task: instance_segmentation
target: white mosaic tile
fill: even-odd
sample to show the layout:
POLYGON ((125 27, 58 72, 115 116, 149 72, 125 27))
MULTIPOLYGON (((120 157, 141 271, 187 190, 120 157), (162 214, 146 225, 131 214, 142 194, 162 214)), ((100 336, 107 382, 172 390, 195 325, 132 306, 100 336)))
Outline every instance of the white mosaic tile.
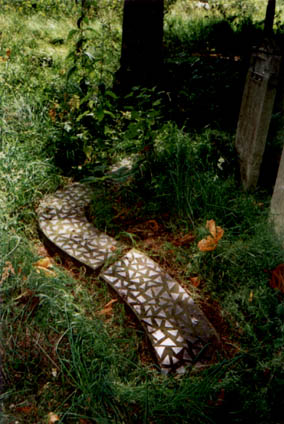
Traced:
POLYGON ((77 183, 75 183, 51 195, 46 196, 41 202, 37 210, 40 228, 47 238, 63 251, 77 260, 94 269, 96 269, 104 264, 107 259, 112 256, 115 249, 118 245, 116 240, 101 232, 91 225, 85 216, 85 207, 91 202, 91 191, 87 186, 77 183))
POLYGON ((115 289, 122 296, 121 284, 127 292, 128 303, 134 312, 144 325, 155 351, 157 359, 162 370, 166 372, 173 370, 185 371, 184 366, 193 363, 197 354, 210 342, 217 339, 217 334, 193 300, 185 290, 153 261, 141 252, 132 248, 125 256, 102 273, 101 277, 115 289))

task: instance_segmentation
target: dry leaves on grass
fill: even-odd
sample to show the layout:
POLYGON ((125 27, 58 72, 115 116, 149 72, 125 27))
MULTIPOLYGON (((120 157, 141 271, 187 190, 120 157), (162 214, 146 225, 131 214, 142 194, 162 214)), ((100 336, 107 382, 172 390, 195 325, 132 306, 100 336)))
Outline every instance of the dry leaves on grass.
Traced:
POLYGON ((36 269, 39 274, 41 270, 42 271, 44 272, 46 276, 52 276, 52 277, 56 276, 56 274, 53 270, 49 269, 53 267, 52 262, 50 257, 46 257, 39 260, 35 263, 33 265, 36 269))
POLYGON ((119 300, 117 299, 113 299, 107 303, 102 310, 101 310, 96 314, 101 315, 111 315, 113 313, 113 309, 112 308, 114 303, 115 303, 119 300))
POLYGON ((218 244, 219 240, 223 237, 224 231, 221 227, 217 226, 214 220, 208 220, 206 224, 206 228, 210 231, 210 235, 206 237, 206 238, 199 241, 198 246, 199 250, 204 252, 211 251, 215 250, 218 244))

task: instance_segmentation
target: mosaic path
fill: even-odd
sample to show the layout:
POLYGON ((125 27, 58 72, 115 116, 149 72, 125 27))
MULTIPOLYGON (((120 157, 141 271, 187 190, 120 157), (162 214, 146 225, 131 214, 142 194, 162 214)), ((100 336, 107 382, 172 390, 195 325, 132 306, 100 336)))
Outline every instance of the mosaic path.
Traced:
POLYGON ((55 194, 47 196, 42 200, 37 210, 39 226, 44 235, 58 247, 69 255, 95 270, 106 262, 114 253, 118 245, 116 240, 97 230, 93 225, 89 223, 85 215, 85 209, 91 200, 91 192, 89 188, 79 183, 75 183, 66 187, 65 189, 57 191, 55 194))
POLYGON ((198 361, 201 365, 203 360, 208 360, 204 347, 217 339, 217 335, 199 308, 185 290, 153 261, 141 252, 133 248, 122 258, 110 267, 100 276, 113 287, 117 292, 130 306, 147 331, 159 363, 164 372, 174 370, 178 372, 184 372, 184 365, 192 364, 198 361), (197 359, 203 349, 204 356, 197 359))
MULTIPOLYGON (((215 331, 194 301, 185 290, 153 261, 141 252, 133 249, 101 273, 101 278, 110 285, 131 308, 144 327, 152 344, 158 362, 163 372, 174 371, 183 374, 186 365, 201 365, 209 360, 218 337, 215 331)), ((85 209, 91 199, 91 192, 89 188, 83 185, 76 183, 43 198, 37 210, 40 228, 47 238, 69 255, 95 270, 106 262, 114 253, 119 244, 114 239, 94 228, 88 221, 85 215, 85 209)))

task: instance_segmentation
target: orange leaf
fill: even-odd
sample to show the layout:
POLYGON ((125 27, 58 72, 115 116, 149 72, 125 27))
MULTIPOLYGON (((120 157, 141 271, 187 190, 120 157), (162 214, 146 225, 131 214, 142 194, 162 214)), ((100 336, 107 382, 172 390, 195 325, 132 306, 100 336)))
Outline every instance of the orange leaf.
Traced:
POLYGON ((223 237, 224 231, 221 227, 217 226, 214 220, 210 220, 206 222, 206 227, 209 231, 212 236, 216 241, 217 242, 223 237))
POLYGON ((51 412, 48 415, 48 424, 53 424, 61 420, 60 419, 55 413, 51 412))
POLYGON ((47 268, 52 267, 52 263, 50 257, 47 257, 43 258, 39 260, 36 263, 32 264, 36 267, 47 268))
POLYGON ((101 310, 96 314, 101 315, 108 315, 112 314, 113 311, 112 306, 112 305, 118 301, 118 299, 113 299, 107 303, 102 310, 101 310))
POLYGON ((206 239, 202 239, 202 240, 198 242, 198 246, 199 250, 204 252, 211 251, 215 250, 217 246, 217 242, 210 236, 209 235, 206 239))
POLYGON ((25 406, 21 407, 17 407, 16 410, 18 413, 31 414, 35 409, 35 407, 33 406, 25 406))
POLYGON ((41 259, 32 265, 36 268, 36 269, 39 274, 41 270, 42 271, 48 276, 56 276, 56 273, 48 268, 52 267, 52 262, 50 257, 46 257, 41 259))
POLYGON ((199 250, 204 252, 211 251, 215 250, 218 244, 218 241, 223 237, 224 231, 221 227, 217 226, 214 220, 208 220, 206 224, 206 228, 209 230, 210 234, 208 237, 199 241, 198 246, 199 250))
POLYGON ((7 48, 6 51, 6 56, 9 58, 11 54, 11 49, 7 48))
POLYGON ((190 277, 190 281, 193 286, 197 288, 197 286, 198 288, 201 282, 199 278, 200 277, 190 277))

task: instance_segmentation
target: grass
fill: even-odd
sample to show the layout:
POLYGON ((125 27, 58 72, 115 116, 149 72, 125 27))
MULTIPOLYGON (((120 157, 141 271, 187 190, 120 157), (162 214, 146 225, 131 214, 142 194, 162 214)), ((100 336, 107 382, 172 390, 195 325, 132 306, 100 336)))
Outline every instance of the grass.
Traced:
MULTIPOLYGON (((230 125, 223 125, 226 96, 215 96, 224 81, 230 94, 237 81, 240 87, 243 71, 235 64, 196 56, 188 58, 188 52, 201 51, 220 21, 220 11, 215 11, 210 22, 204 20, 204 9, 189 18, 181 1, 172 6, 165 22, 168 73, 182 76, 191 69, 187 82, 169 80, 170 87, 161 86, 154 90, 135 90, 122 100, 111 89, 113 73, 118 65, 121 15, 111 8, 90 11, 90 25, 96 31, 106 28, 96 40, 98 52, 103 59, 100 63, 79 61, 71 78, 67 81, 66 76, 73 62, 65 59, 78 39, 68 37, 81 11, 67 2, 38 2, 37 10, 28 2, 18 2, 15 8, 6 2, 1 13, 0 66, 1 131, 0 152, 0 273, 2 358, 4 383, 1 395, 1 423, 48 423, 48 413, 57 414, 64 423, 213 423, 226 420, 233 423, 250 423, 257 415, 259 424, 280 424, 282 419, 284 370, 283 365, 283 294, 269 286, 271 271, 283 261, 283 250, 267 221, 270 197, 268 188, 260 185, 254 194, 244 194, 238 181, 238 168, 233 145, 235 115, 228 113, 230 125), (94 186, 94 201, 89 214, 97 226, 132 246, 142 249, 187 287, 200 304, 220 335, 222 347, 204 371, 188 370, 185 376, 161 376, 143 329, 122 301, 115 302, 111 315, 100 314, 105 304, 116 295, 93 273, 79 266, 44 242, 38 235, 35 208, 44 194, 52 192, 74 178, 88 180, 94 186), (207 235, 205 225, 207 219, 214 219, 225 231, 215 252, 199 252, 196 242, 207 235), (133 159, 133 167, 125 176, 109 184, 110 177, 104 173, 115 160, 130 155, 133 159), (50 257, 54 266, 48 275, 37 269, 36 262, 41 257, 50 257), (192 277, 199 277, 200 284, 197 289, 190 282, 192 277), (181 241, 189 234, 196 238, 187 244, 181 241), (82 77, 89 88, 85 94, 82 77), (116 53, 109 57, 113 45, 116 53)), ((85 42, 87 53, 99 32, 94 31, 85 42)), ((235 22, 234 37, 241 40, 241 23, 235 22)), ((273 150, 280 139, 269 139, 273 150)), ((215 48, 223 45, 217 35, 215 48)))

